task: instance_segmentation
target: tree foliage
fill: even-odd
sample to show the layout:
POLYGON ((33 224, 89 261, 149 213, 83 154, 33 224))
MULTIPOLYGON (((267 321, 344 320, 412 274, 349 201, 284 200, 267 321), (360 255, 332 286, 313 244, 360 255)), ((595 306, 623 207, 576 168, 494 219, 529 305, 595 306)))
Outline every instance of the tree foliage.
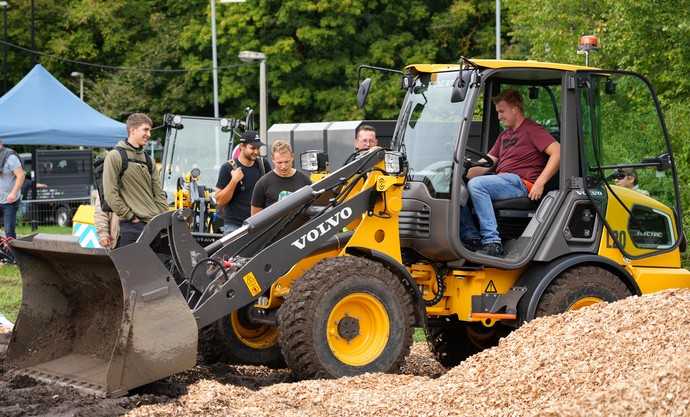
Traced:
MULTIPOLYGON (((456 62, 460 56, 490 56, 493 52, 493 4, 477 0, 412 0, 404 2, 351 0, 346 1, 259 0, 236 4, 216 3, 221 115, 240 116, 246 106, 257 108, 259 94, 258 65, 239 62, 237 55, 241 50, 261 51, 268 55, 269 123, 314 121, 356 118, 395 118, 401 96, 397 77, 374 75, 376 87, 372 93, 366 113, 356 107, 357 65, 368 64, 399 69, 412 62, 456 62)), ((73 88, 77 82, 68 76, 73 70, 86 73, 85 100, 102 112, 119 119, 134 111, 147 111, 158 121, 165 112, 199 115, 212 115, 210 2, 206 0, 112 0, 105 2, 94 0, 35 0, 36 49, 61 58, 133 68, 183 68, 189 72, 175 73, 98 69, 43 56, 37 59, 64 83, 73 88)), ((11 3, 9 41, 27 47, 31 45, 30 1, 11 3)), ((34 56, 11 48, 9 82, 14 84, 32 67, 34 56)))

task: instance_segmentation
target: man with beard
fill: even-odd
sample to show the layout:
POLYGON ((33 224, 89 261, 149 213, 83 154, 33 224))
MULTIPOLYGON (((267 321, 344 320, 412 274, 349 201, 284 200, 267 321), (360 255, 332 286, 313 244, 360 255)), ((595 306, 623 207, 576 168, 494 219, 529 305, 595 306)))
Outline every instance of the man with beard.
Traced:
POLYGON ((242 134, 240 140, 240 150, 238 158, 230 160, 221 167, 216 186, 216 202, 218 207, 222 207, 222 213, 224 221, 224 234, 228 234, 240 228, 244 220, 250 216, 250 210, 252 194, 255 186, 258 181, 265 173, 270 171, 271 167, 265 159, 259 156, 259 150, 263 144, 256 131, 247 131, 242 134))

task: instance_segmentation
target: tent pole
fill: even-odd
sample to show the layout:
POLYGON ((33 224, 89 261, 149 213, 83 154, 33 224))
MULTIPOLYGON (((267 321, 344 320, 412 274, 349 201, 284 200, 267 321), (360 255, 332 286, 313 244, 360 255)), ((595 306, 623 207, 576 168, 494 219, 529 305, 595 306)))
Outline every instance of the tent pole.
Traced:
MULTIPOLYGON (((7 68, 8 48, 7 44, 3 44, 3 61, 2 70, 3 74, 2 85, 2 89, 1 91, 3 95, 7 90, 7 83, 8 79, 7 68)), ((7 30, 7 24, 8 26, 7 17, 7 11, 9 4, 5 1, 0 2, 0 6, 3 10, 3 39, 6 43, 8 41, 7 30)))

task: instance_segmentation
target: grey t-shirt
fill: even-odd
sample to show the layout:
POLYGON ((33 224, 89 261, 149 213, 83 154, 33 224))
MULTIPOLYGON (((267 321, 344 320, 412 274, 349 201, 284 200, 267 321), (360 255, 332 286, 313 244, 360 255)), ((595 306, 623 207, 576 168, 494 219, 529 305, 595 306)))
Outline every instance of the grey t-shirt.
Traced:
MULTIPOLYGON (((0 204, 7 204, 7 197, 14 186, 16 181, 16 177, 13 171, 16 169, 21 167, 21 163, 16 155, 12 154, 7 159, 5 164, 0 173, 0 204)), ((21 197, 21 190, 18 190, 17 202, 21 197)))

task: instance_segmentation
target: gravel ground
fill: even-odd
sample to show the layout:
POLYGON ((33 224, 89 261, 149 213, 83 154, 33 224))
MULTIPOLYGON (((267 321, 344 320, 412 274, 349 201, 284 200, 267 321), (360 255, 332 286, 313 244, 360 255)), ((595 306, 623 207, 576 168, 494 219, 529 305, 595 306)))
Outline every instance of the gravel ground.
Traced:
POLYGON ((534 320, 502 340, 498 346, 476 355, 446 373, 433 359, 423 343, 415 344, 401 375, 371 374, 342 379, 291 382, 288 371, 223 365, 199 366, 190 371, 170 378, 120 399, 106 400, 82 396, 68 389, 38 384, 27 378, 10 377, 0 364, 0 415, 22 416, 35 415, 62 415, 196 416, 390 416, 690 416, 690 355, 686 346, 690 336, 690 290, 677 290, 623 300, 612 304, 601 304, 567 314, 534 320))

